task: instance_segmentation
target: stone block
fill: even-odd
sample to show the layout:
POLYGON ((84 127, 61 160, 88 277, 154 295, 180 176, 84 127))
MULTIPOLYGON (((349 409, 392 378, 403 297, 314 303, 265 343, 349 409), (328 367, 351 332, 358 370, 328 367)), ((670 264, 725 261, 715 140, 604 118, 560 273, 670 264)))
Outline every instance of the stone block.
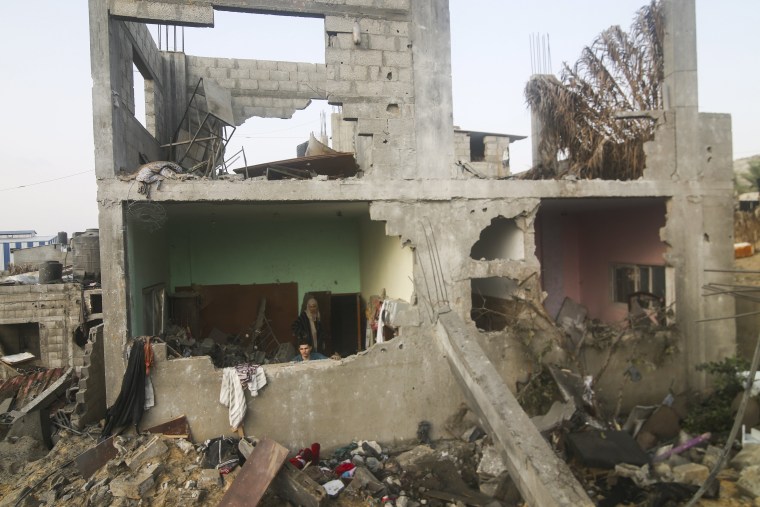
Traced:
POLYGON ((483 478, 494 478, 499 476, 503 473, 507 471, 507 469, 500 452, 493 446, 488 446, 483 449, 483 454, 477 469, 478 475, 483 478))
POLYGON ((346 17, 329 16, 325 16, 324 21, 324 27, 326 32, 345 32, 352 33, 354 24, 354 19, 346 17))
POLYGON ((383 66, 405 67, 409 68, 412 64, 412 56, 411 51, 383 51, 383 66))
POLYGON ((680 483, 691 484, 699 486, 706 480, 709 474, 709 469, 704 465, 693 463, 689 463, 674 467, 672 471, 673 473, 674 481, 680 483))
POLYGON ((271 70, 270 73, 270 79, 276 81, 287 81, 290 79, 290 75, 289 71, 281 70, 271 70))
POLYGON ((276 81, 262 80, 260 81, 259 82, 259 89, 263 91, 275 91, 279 89, 279 82, 276 81))
MULTIPOLYGON (((259 89, 259 81, 255 79, 237 79, 237 88, 245 90, 255 90, 259 89)), ((269 71, 264 71, 267 72, 269 71)))
POLYGON ((202 489, 211 489, 220 487, 222 484, 222 480, 218 470, 214 469, 202 469, 199 476, 198 481, 198 487, 202 489))
POLYGON ((316 71, 318 67, 322 67, 321 65, 310 63, 298 62, 296 67, 296 71, 299 72, 312 72, 316 71))
POLYGON ((284 71, 288 72, 297 71, 298 69, 298 65, 300 65, 296 62, 288 62, 281 61, 277 62, 277 69, 280 71, 284 71))
POLYGON ((240 68, 238 69, 229 69, 229 77, 236 79, 250 79, 250 69, 246 68, 240 68))
POLYGON ((744 494, 753 498, 756 499, 760 496, 760 465, 754 465, 748 467, 743 470, 737 484, 738 489, 744 494))
POLYGON ((230 69, 237 68, 236 60, 227 58, 216 58, 215 61, 214 66, 218 68, 223 68, 230 69))
POLYGON ((276 61, 260 60, 258 62, 258 68, 260 69, 264 69, 272 71, 273 70, 277 70, 278 68, 278 62, 276 61))
POLYGON ((134 476, 120 476, 113 480, 109 485, 110 492, 115 497, 122 497, 139 500, 154 486, 156 477, 162 469, 162 465, 157 463, 148 467, 134 476))
POLYGON ((279 85, 279 91, 286 92, 298 92, 299 90, 299 84, 295 81, 282 81, 279 85))
POLYGON ((381 35, 369 35, 369 48, 374 50, 391 51, 399 51, 406 47, 404 43, 402 46, 402 41, 400 37, 381 35))
POLYGON ((325 60, 326 64, 349 64, 351 60, 351 55, 352 51, 347 49, 342 49, 330 47, 326 48, 326 53, 325 60))
POLYGON ((383 57, 382 51, 374 50, 356 50, 350 52, 350 56, 349 60, 350 64, 354 65, 371 66, 371 65, 378 66, 382 65, 383 57))
POLYGON ((129 457, 125 459, 125 462, 131 470, 136 471, 145 463, 164 454, 168 451, 168 448, 159 435, 154 435, 148 442, 133 452, 129 457))
POLYGON ((384 95, 383 91, 385 83, 377 81, 357 81, 355 84, 355 88, 356 92, 359 96, 366 97, 379 97, 384 95))
POLYGON ((250 72, 250 76, 252 79, 259 80, 270 80, 270 71, 266 69, 252 69, 250 72))
POLYGON ((741 470, 750 466, 760 465, 760 445, 753 445, 745 445, 743 449, 730 461, 730 464, 734 469, 741 470))
POLYGON ((366 66, 358 65, 347 65, 339 65, 339 75, 341 80, 346 80, 363 81, 367 80, 368 76, 368 69, 366 66))
POLYGON ((213 67, 207 69, 206 74, 209 77, 217 79, 222 78, 229 78, 229 69, 225 68, 219 68, 213 67))

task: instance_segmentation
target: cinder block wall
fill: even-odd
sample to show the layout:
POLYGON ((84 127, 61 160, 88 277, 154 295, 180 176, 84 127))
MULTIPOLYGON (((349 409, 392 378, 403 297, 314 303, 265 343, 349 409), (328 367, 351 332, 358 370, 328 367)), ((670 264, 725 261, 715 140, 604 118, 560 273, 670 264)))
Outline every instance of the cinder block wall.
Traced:
POLYGON ((73 334, 79 323, 81 298, 81 287, 75 284, 50 284, 46 285, 27 285, 0 287, 0 325, 35 323, 39 324, 40 352, 39 364, 49 367, 78 367, 83 365, 84 351, 73 342, 73 334))

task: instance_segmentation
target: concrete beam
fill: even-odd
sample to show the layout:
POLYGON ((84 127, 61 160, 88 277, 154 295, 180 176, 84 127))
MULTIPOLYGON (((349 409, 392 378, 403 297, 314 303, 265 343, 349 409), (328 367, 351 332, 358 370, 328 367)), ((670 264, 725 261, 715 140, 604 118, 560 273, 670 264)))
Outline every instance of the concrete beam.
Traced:
POLYGON ((214 14, 212 6, 207 2, 199 2, 189 5, 160 1, 144 1, 136 2, 132 0, 116 0, 111 3, 109 11, 111 17, 124 20, 160 24, 164 23, 191 26, 212 27, 214 23, 214 14))
POLYGON ((566 463, 559 459, 522 409, 487 356, 474 339, 469 336, 470 331, 459 317, 453 313, 439 315, 437 326, 437 342, 446 356, 450 366, 472 408, 476 411, 489 430, 489 434, 499 446, 510 475, 528 504, 546 506, 590 506, 594 505, 579 482, 574 477, 566 463))

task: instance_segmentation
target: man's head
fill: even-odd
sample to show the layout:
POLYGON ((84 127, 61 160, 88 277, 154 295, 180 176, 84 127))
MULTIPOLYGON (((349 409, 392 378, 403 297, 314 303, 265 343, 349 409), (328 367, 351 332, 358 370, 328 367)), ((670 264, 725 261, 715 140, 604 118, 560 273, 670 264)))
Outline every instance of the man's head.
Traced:
POLYGON ((312 345, 310 343, 303 341, 302 340, 299 344, 299 353, 303 361, 311 359, 310 358, 311 353, 312 349, 312 345))

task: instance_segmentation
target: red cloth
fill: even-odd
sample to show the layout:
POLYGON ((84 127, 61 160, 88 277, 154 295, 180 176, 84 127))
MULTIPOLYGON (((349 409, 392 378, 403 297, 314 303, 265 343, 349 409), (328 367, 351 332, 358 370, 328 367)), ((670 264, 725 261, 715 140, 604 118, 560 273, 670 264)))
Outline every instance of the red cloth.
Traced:
POLYGON ((318 463, 320 451, 320 443, 313 443, 310 448, 304 448, 299 451, 295 457, 290 458, 289 462, 299 469, 303 469, 307 464, 318 463))
POLYGON ((343 473, 347 471, 349 471, 355 468, 354 464, 347 460, 341 463, 336 467, 334 471, 337 475, 341 475, 343 473))

